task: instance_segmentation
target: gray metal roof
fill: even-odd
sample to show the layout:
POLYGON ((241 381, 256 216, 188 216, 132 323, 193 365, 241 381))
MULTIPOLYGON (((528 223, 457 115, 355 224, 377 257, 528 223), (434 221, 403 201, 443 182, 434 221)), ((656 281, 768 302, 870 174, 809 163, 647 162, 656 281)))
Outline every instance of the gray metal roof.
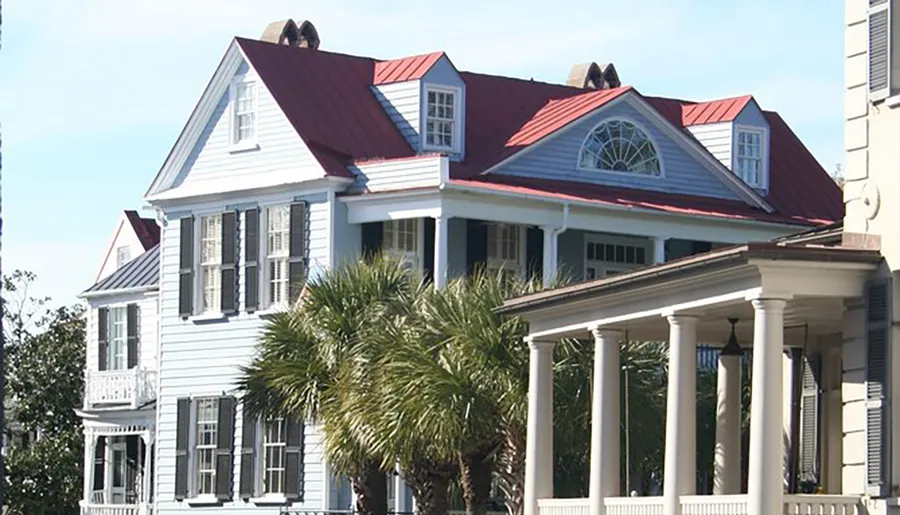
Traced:
POLYGON ((85 290, 82 294, 99 294, 103 292, 108 292, 112 293, 123 290, 143 288, 150 288, 158 285, 160 264, 159 255, 159 243, 138 257, 124 265, 112 274, 85 290))

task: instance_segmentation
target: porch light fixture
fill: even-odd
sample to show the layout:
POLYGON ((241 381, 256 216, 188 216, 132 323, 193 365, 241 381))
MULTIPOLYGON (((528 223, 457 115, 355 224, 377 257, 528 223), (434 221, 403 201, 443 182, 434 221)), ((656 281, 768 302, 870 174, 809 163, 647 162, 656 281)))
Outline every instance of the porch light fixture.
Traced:
POLYGON ((721 349, 720 354, 722 356, 742 356, 743 351, 737 340, 735 329, 736 324, 740 319, 731 317, 727 319, 731 325, 731 332, 728 340, 725 346, 721 349))

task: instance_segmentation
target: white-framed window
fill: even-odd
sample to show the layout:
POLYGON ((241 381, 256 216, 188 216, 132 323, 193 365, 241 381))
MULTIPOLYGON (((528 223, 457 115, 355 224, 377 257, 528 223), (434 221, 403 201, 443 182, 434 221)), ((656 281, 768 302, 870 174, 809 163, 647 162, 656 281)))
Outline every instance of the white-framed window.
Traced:
POLYGON ((119 246, 116 250, 116 269, 121 268, 125 264, 129 262, 131 258, 129 246, 119 246))
POLYGON ((201 312, 218 312, 221 308, 221 271, 222 249, 222 214, 215 214, 200 217, 200 236, 199 240, 200 252, 199 272, 201 312))
POLYGON ((663 173, 661 157, 649 132, 630 120, 614 118, 603 121, 589 132, 582 145, 579 155, 578 168, 582 170, 633 174, 651 177, 661 177, 663 173))
POLYGON ((403 260, 411 267, 417 269, 421 268, 420 250, 423 244, 423 234, 421 219, 400 219, 383 222, 383 228, 382 251, 403 260))
POLYGON ((265 274, 267 301, 270 306, 282 306, 288 303, 289 297, 289 268, 290 246, 290 205, 280 205, 266 208, 265 259, 265 274))
POLYGON ((257 126, 258 88, 254 81, 237 80, 231 84, 231 104, 232 118, 231 123, 232 135, 231 144, 240 146, 255 144, 257 137, 257 126))
POLYGON ((524 227, 516 225, 499 223, 490 223, 487 228, 487 259, 486 268, 489 273, 495 274, 501 271, 505 274, 519 275, 524 273, 525 238, 523 236, 524 227))
POLYGON ((198 496, 215 494, 216 474, 216 451, 218 443, 218 420, 219 403, 217 398, 200 398, 195 401, 194 406, 195 433, 193 453, 193 465, 194 493, 198 496))
POLYGON ((121 307, 111 307, 108 311, 108 343, 107 370, 124 370, 127 366, 127 308, 123 306, 121 307))
POLYGON ((738 128, 736 132, 735 145, 735 173, 750 186, 760 188, 765 186, 765 163, 764 159, 765 149, 765 131, 758 129, 738 128))
POLYGON ((457 131, 458 127, 458 91, 450 89, 428 87, 426 91, 425 148, 451 150, 457 147, 458 139, 457 131))
POLYGON ((284 494, 285 488, 285 461, 287 430, 287 425, 282 415, 267 419, 262 425, 262 437, 260 457, 262 461, 260 465, 261 471, 262 486, 261 490, 264 495, 275 496, 284 494))
POLYGON ((588 237, 585 243, 585 267, 584 276, 586 280, 597 279, 649 264, 652 253, 652 244, 624 238, 606 238, 588 237))

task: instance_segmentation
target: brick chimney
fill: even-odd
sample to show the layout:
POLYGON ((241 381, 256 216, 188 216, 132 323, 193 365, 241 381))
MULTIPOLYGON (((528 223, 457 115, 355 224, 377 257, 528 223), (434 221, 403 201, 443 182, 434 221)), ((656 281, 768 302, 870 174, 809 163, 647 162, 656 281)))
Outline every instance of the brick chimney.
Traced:
POLYGON ((570 86, 585 89, 606 89, 621 87, 621 82, 615 69, 614 65, 610 63, 599 65, 595 62, 575 64, 571 70, 566 84, 570 86))
POLYGON ((291 19, 286 19, 279 21, 273 22, 268 25, 259 40, 277 44, 305 48, 309 48, 314 50, 319 47, 320 41, 317 31, 311 21, 303 20, 298 24, 291 19))

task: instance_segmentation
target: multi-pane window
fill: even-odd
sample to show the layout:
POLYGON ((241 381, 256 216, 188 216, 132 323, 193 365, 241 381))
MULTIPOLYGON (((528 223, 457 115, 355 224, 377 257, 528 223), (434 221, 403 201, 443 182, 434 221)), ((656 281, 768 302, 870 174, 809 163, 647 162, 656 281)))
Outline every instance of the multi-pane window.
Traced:
POLYGON ((445 148, 452 148, 454 143, 453 138, 455 119, 455 95, 451 92, 435 90, 428 90, 427 95, 426 141, 427 146, 445 148))
POLYGON ((221 306, 221 268, 222 246, 222 219, 221 214, 201 217, 200 222, 201 227, 200 236, 200 272, 202 299, 202 312, 218 311, 221 306))
POLYGON ((615 274, 639 266, 647 264, 648 251, 646 246, 590 241, 586 243, 585 279, 595 279, 615 274))
POLYGON ((285 477, 286 424, 283 417, 273 417, 264 424, 263 450, 262 454, 263 462, 263 493, 268 494, 279 494, 284 493, 285 477))
POLYGON ((122 370, 126 368, 127 362, 127 309, 124 307, 114 307, 109 309, 108 334, 108 369, 113 370, 122 370))
POLYGON ((234 136, 233 143, 239 143, 251 141, 255 138, 256 106, 256 87, 254 82, 245 82, 234 85, 234 136))
POLYGON ((195 416, 196 422, 196 438, 194 450, 195 485, 197 495, 215 494, 215 458, 218 436, 218 400, 213 398, 197 399, 195 416))
POLYGON ((418 266, 418 250, 419 244, 418 223, 418 219, 402 219, 384 222, 383 227, 383 238, 382 242, 383 250, 387 253, 404 260, 411 266, 418 266))
POLYGON ((125 264, 130 261, 130 247, 126 246, 121 246, 116 249, 116 267, 119 268, 125 264))
POLYGON ((269 302, 273 306, 282 305, 288 301, 289 292, 290 218, 290 206, 282 206, 272 207, 267 210, 266 253, 266 268, 269 302))
POLYGON ((748 185, 755 186, 761 186, 763 165, 762 156, 762 132, 758 131, 749 131, 743 130, 737 133, 736 172, 748 185))
POLYGON ((487 270, 494 273, 502 270, 506 273, 517 274, 521 273, 522 255, 521 248, 520 228, 513 224, 488 224, 487 233, 487 270))

